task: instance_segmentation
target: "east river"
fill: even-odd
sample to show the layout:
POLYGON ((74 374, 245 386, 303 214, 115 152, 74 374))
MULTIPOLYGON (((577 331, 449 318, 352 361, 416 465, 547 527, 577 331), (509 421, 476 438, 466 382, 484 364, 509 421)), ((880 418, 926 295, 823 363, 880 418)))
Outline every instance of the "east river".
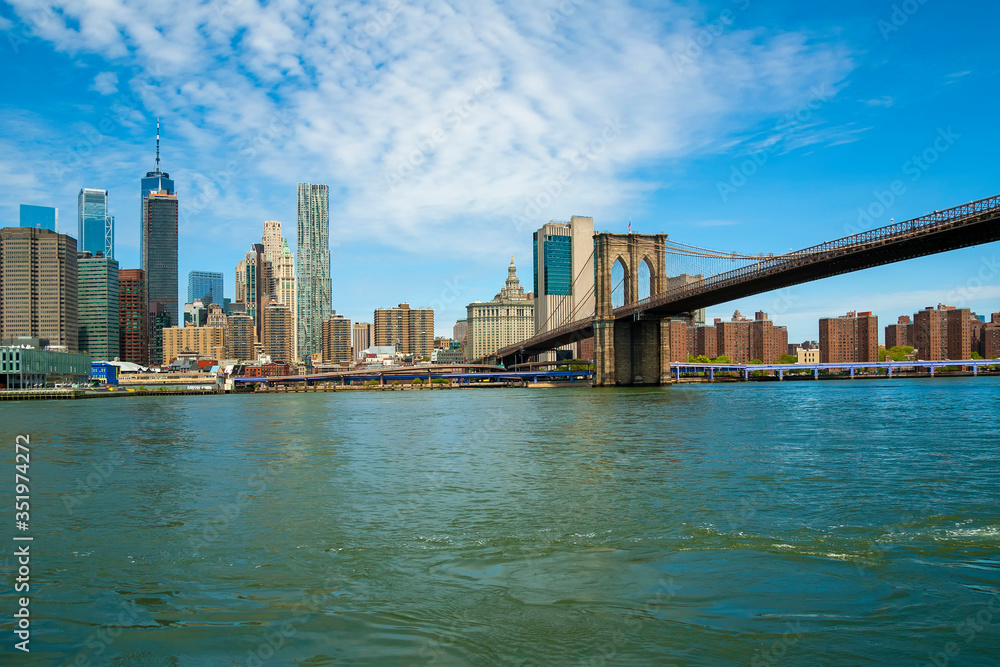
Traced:
POLYGON ((151 397, 5 403, 0 408, 5 448, 0 521, 3 525, 0 661, 4 665, 561 665, 998 665, 1000 637, 1000 377, 729 384, 640 389, 485 389, 368 393, 151 397), (15 530, 14 442, 16 434, 30 434, 30 529, 15 530), (16 535, 30 535, 30 592, 14 593, 16 535), (30 596, 30 655, 16 650, 15 612, 23 595, 30 596))

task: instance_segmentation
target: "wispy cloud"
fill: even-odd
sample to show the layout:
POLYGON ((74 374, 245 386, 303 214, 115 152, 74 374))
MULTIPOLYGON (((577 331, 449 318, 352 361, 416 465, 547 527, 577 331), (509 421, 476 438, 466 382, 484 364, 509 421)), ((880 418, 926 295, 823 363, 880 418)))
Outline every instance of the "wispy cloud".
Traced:
MULTIPOLYGON (((523 232, 498 223, 524 208, 524 198, 565 170, 610 121, 620 122, 622 133, 568 182, 574 211, 616 218, 619 205, 655 186, 628 175, 644 163, 701 153, 747 129, 747 124, 802 103, 816 85, 835 88, 853 66, 843 47, 794 32, 735 30, 720 35, 697 61, 679 71, 671 59, 701 27, 697 16, 685 4, 659 4, 654 12, 621 0, 580 8, 556 22, 550 20, 553 3, 472 1, 318 5, 288 0, 263 5, 249 0, 117 2, 82 0, 61 7, 36 33, 70 55, 102 55, 123 77, 119 87, 105 71, 95 77, 94 88, 107 96, 124 86, 140 98, 142 112, 164 116, 165 135, 183 162, 170 167, 187 202, 200 196, 206 203, 197 213, 234 237, 269 213, 258 208, 274 187, 290 192, 295 181, 327 182, 332 185, 331 219, 342 242, 363 239, 404 248, 440 244, 473 248, 523 232), (444 127, 448 131, 417 159, 419 166, 391 185, 386 179, 444 127), (484 79, 498 82, 490 94, 476 99, 476 89, 484 79)), ((864 129, 817 129, 780 140, 792 147, 849 141, 864 129)), ((38 0, 10 0, 19 15, 38 10, 38 0)), ((553 209, 546 217, 564 217, 567 212, 553 209)))
POLYGON ((895 104, 894 98, 887 96, 882 96, 882 97, 865 100, 864 102, 867 106, 890 108, 895 104))
POLYGON ((94 79, 91 89, 103 95, 110 95, 118 92, 118 77, 117 73, 108 71, 97 74, 94 79))

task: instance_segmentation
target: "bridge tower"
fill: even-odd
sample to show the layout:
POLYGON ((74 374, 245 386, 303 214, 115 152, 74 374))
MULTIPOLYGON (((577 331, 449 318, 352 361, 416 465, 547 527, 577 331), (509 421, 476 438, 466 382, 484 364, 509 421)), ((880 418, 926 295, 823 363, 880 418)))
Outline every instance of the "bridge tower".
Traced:
POLYGON ((670 320, 646 320, 639 318, 629 321, 616 321, 613 314, 612 293, 617 286, 612 282, 612 267, 620 261, 624 269, 624 306, 638 301, 639 270, 642 263, 646 263, 650 277, 650 294, 658 294, 666 289, 665 243, 668 235, 596 233, 594 237, 595 285, 596 304, 594 325, 595 341, 595 386, 668 384, 672 382, 670 372, 670 320))

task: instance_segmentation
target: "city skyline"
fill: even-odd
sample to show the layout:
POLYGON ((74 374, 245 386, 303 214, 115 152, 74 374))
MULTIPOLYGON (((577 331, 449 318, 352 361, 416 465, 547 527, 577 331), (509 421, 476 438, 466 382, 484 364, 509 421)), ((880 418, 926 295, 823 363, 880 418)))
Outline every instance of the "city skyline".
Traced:
MULTIPOLYGON (((228 65, 202 75, 222 78, 261 107, 238 115, 218 100, 173 87, 193 66, 144 51, 106 56, 90 32, 75 32, 54 16, 16 46, 3 135, 11 186, 0 192, 2 223, 16 225, 19 203, 69 209, 82 186, 108 189, 117 226, 116 255, 123 268, 140 266, 133 179, 151 160, 151 129, 158 115, 164 116, 164 157, 175 173, 180 196, 180 275, 192 270, 228 272, 266 220, 292 220, 291 187, 301 180, 331 184, 334 284, 351 286, 355 275, 371 276, 363 288, 334 291, 333 308, 353 319, 370 319, 371 309, 405 301, 435 308, 437 333, 446 335, 468 302, 494 294, 491 266, 502 267, 511 253, 520 266, 530 264, 530 232, 551 219, 566 221, 574 214, 593 216, 598 230, 617 231, 663 232, 683 242, 742 252, 780 252, 996 193, 992 167, 983 148, 998 134, 979 98, 998 77, 972 31, 982 30, 998 8, 973 2, 984 21, 945 34, 945 41, 928 50, 932 34, 959 21, 958 12, 927 4, 900 26, 891 23, 891 10, 853 1, 804 16, 795 9, 726 2, 653 9, 621 6, 551 15, 530 8, 462 10, 446 20, 455 28, 487 15, 502 19, 513 45, 508 55, 482 45, 442 44, 476 56, 467 71, 433 70, 412 84, 428 91, 403 109, 391 103, 376 116, 397 133, 391 142, 361 121, 382 103, 379 84, 399 84, 399 75, 413 65, 413 41, 432 11, 354 13, 335 28, 352 48, 331 61, 333 72, 360 74, 356 103, 340 125, 322 121, 311 104, 349 91, 320 92, 296 70, 276 79, 280 57, 236 46, 233 57, 252 71, 242 76, 228 65), (600 49, 581 63, 595 90, 581 94, 575 75, 558 82, 551 74, 578 54, 567 36, 603 39, 614 25, 613 45, 650 48, 650 60, 667 72, 638 83, 639 70, 611 66, 618 61, 600 49), (515 121, 537 99, 527 84, 535 74, 572 103, 568 112, 544 104, 538 112, 541 134, 515 121), (36 66, 57 71, 66 93, 50 93, 51 109, 39 107, 27 53, 36 66), (739 67, 758 67, 762 78, 721 93, 739 67), (67 121, 64 96, 71 93, 90 104, 67 121), (376 36, 359 46, 350 39, 373 20, 376 36), (466 140, 488 126, 495 140, 478 147, 466 140), (544 188, 568 164, 571 183, 544 188), (426 262, 430 250, 452 253, 453 262, 426 262), (501 152, 516 138, 517 144, 550 149, 501 152), (536 66, 524 55, 546 53, 548 66, 536 66), (658 129, 649 115, 658 108, 667 113, 658 129), (376 66, 387 53, 399 56, 384 68, 376 66), (575 150, 586 169, 572 169, 575 150), (578 151, 592 141, 601 151, 578 151), (345 134, 351 121, 362 131, 345 134)), ((1000 275, 989 247, 957 251, 713 307, 707 318, 763 309, 788 324, 791 340, 815 339, 817 318, 859 308, 875 311, 884 321, 939 301, 992 313, 1000 293, 1000 275)), ((0 27, 16 37, 35 25, 19 1, 0 9, 0 27)), ((162 37, 169 47, 190 43, 195 61, 213 46, 171 30, 162 37)), ((281 41, 281 53, 305 55, 313 63, 319 54, 281 41)), ((217 20, 185 8, 183 22, 217 20)), ((320 27, 301 25, 305 40, 320 36, 320 27)), ((84 27, 94 19, 66 9, 84 27)), ((104 37, 115 47, 132 34, 104 37)), ((135 21, 157 23, 155 12, 135 21)))

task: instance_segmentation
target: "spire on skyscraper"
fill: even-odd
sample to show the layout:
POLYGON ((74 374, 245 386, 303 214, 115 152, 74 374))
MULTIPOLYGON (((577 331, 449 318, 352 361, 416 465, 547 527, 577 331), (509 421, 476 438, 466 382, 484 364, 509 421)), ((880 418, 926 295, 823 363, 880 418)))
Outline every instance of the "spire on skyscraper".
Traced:
POLYGON ((160 121, 157 117, 156 134, 156 153, 155 172, 160 174, 160 157, 159 153, 160 135, 160 121))

